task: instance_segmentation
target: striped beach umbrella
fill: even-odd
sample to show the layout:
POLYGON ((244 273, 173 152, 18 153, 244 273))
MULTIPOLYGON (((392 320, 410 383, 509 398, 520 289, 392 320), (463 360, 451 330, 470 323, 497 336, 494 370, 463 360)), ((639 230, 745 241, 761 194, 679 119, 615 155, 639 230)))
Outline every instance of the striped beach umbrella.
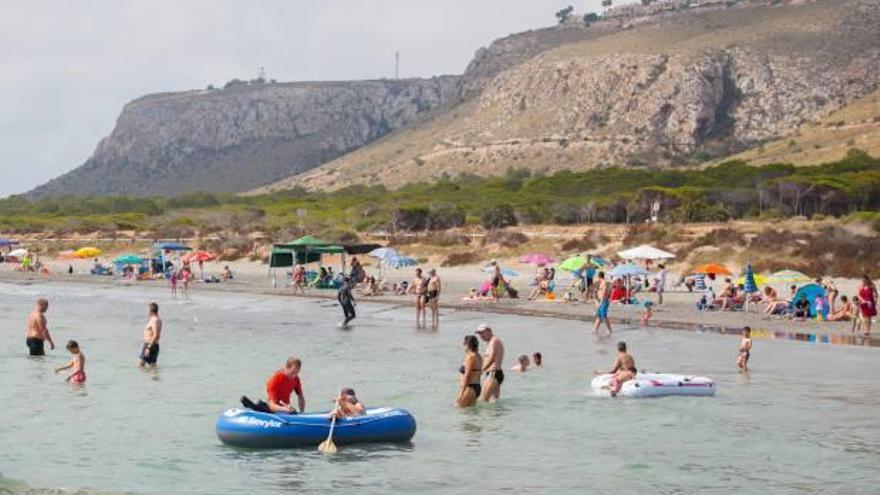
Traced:
POLYGON ((744 289, 743 289, 746 294, 758 292, 758 288, 756 284, 754 271, 750 263, 747 263, 745 272, 744 289))

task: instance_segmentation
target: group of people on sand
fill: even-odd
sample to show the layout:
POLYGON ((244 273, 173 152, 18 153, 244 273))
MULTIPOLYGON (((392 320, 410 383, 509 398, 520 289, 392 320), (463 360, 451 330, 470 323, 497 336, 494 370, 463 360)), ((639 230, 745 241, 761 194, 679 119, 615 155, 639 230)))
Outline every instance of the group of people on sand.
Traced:
MULTIPOLYGON (((305 412, 306 401, 300 376, 302 368, 302 360, 297 357, 289 357, 282 368, 273 373, 266 382, 266 402, 261 399, 255 403, 246 396, 242 396, 240 400, 245 408, 267 413, 298 414, 305 412), (292 394, 296 395, 296 406, 292 405, 292 394)), ((362 415, 366 413, 366 408, 351 387, 343 387, 335 399, 335 407, 330 415, 338 418, 362 415)))
MULTIPOLYGON (((40 297, 26 319, 26 345, 29 356, 38 357, 46 355, 45 344, 49 343, 49 350, 55 350, 55 344, 48 327, 48 320, 46 314, 49 307, 49 300, 40 297)), ((148 304, 148 320, 143 331, 143 337, 138 362, 139 367, 155 367, 158 360, 163 323, 160 317, 158 304, 153 302, 148 304)), ((64 348, 73 356, 69 363, 55 369, 56 374, 66 370, 71 370, 65 381, 80 385, 85 383, 87 378, 85 369, 86 359, 78 341, 70 339, 64 348)))
POLYGON ((842 295, 832 280, 819 278, 815 280, 815 284, 823 288, 824 294, 817 295, 814 300, 810 301, 805 293, 799 291, 797 285, 790 285, 788 298, 780 297, 774 288, 766 286, 763 291, 763 299, 765 306, 762 312, 765 317, 780 315, 796 320, 805 321, 812 312, 829 321, 847 321, 852 322, 852 333, 859 333, 864 326, 864 335, 870 335, 873 318, 877 315, 877 306, 878 294, 877 287, 869 276, 865 273, 862 277, 858 292, 850 297, 842 295))

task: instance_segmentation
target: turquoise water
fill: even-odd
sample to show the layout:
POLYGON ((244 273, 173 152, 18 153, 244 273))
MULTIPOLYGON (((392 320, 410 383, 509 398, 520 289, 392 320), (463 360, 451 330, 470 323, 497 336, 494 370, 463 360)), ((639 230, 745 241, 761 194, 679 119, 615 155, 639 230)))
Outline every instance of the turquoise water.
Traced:
POLYGON ((355 327, 347 331, 336 328, 342 312, 329 301, 196 292, 189 303, 170 302, 167 293, 146 288, 57 284, 23 286, 0 283, 0 385, 4 406, 0 416, 0 493, 38 487, 35 493, 56 489, 155 494, 318 492, 397 493, 458 493, 475 490, 550 493, 878 493, 880 449, 880 353, 879 349, 772 340, 756 340, 750 376, 735 373, 736 337, 704 333, 620 328, 614 341, 595 341, 583 323, 535 318, 448 312, 438 333, 415 329, 410 310, 361 303, 355 327), (258 397, 266 378, 292 353, 304 358, 303 381, 310 409, 326 409, 339 386, 352 385, 367 404, 410 408, 419 423, 412 445, 352 446, 327 459, 315 450, 249 451, 222 446, 213 432, 214 419, 243 393, 258 397), (490 322, 507 345, 509 367, 514 355, 541 350, 546 368, 525 374, 508 373, 500 403, 464 411, 453 408, 462 335, 484 321, 490 322), (718 383, 717 397, 617 400, 592 398, 589 393, 590 371, 611 365, 616 338, 627 340, 640 368, 712 376, 718 383), (57 343, 77 338, 88 358, 88 383, 83 389, 73 389, 50 370, 68 359, 61 349, 40 360, 25 357, 24 319, 35 298, 42 294, 50 298, 49 323, 57 343), (135 365, 147 304, 153 297, 160 303, 166 326, 158 371, 140 371, 135 365))

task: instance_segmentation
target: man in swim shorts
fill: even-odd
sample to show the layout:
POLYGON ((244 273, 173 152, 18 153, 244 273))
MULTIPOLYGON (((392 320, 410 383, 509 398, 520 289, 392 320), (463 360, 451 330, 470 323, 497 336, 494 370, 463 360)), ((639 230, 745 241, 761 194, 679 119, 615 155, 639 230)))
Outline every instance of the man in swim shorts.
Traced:
POLYGON ((416 320, 417 326, 425 323, 426 317, 426 309, 428 301, 427 288, 427 281, 423 276, 421 268, 416 268, 415 273, 409 288, 409 292, 415 295, 416 320))
POLYGON ((474 333, 487 343, 487 347, 483 361, 483 370, 485 377, 482 386, 482 390, 481 399, 486 402, 495 401, 500 397, 500 388, 504 380, 503 364, 504 350, 503 342, 496 336, 494 336, 492 329, 485 324, 481 324, 474 333))
POLYGON ((607 328, 607 334, 609 337, 612 333, 612 328, 608 316, 608 312, 610 304, 610 299, 611 287, 609 283, 606 279, 603 270, 597 273, 598 283, 598 287, 596 293, 596 299, 598 303, 598 306, 594 328, 594 332, 598 337, 600 324, 604 321, 607 328))
POLYGON ((45 315, 49 305, 48 299, 41 298, 36 301, 36 305, 27 317, 26 328, 26 345, 29 351, 29 356, 41 356, 45 355, 44 345, 45 341, 49 341, 50 350, 54 350, 55 346, 47 326, 47 319, 45 315))
POLYGON ((159 315, 159 308, 157 303, 153 302, 148 305, 149 311, 148 322, 145 327, 143 333, 143 340, 139 360, 139 367, 149 366, 155 368, 160 350, 159 343, 162 333, 163 323, 159 315))
POLYGON ((627 347, 625 342, 622 341, 618 343, 618 355, 611 370, 604 372, 594 371, 595 374, 613 374, 611 382, 611 395, 616 396, 624 383, 634 379, 637 372, 634 359, 627 351, 627 347))

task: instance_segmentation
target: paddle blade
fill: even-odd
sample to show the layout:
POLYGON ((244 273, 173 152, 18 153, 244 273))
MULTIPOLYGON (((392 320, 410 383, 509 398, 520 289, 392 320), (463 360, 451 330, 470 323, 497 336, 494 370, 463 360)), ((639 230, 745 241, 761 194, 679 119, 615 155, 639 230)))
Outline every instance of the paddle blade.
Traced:
POLYGON ((321 453, 329 455, 337 453, 337 446, 329 439, 323 442, 319 445, 318 449, 321 453))

